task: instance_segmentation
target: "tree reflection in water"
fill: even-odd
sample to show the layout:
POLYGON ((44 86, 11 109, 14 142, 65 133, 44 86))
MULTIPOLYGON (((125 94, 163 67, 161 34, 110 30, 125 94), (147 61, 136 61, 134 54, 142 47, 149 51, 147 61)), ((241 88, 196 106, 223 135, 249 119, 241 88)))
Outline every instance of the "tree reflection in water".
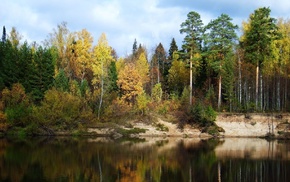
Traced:
POLYGON ((205 140, 196 139, 160 138, 151 138, 140 140, 140 139, 128 141, 112 141, 109 139, 100 138, 92 139, 83 138, 79 139, 71 138, 55 138, 51 139, 41 138, 34 138, 29 140, 5 139, 0 139, 0 181, 120 181, 124 182, 141 181, 241 181, 286 181, 289 177, 290 165, 289 154, 289 142, 284 141, 283 143, 276 141, 269 142, 259 139, 245 139, 205 140))

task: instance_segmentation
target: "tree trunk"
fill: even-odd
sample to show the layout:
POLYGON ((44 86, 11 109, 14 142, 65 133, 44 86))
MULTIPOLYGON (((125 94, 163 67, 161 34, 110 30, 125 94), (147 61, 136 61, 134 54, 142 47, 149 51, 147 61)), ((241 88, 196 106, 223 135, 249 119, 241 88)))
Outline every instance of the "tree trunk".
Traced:
POLYGON ((277 94, 276 92, 277 96, 276 95, 277 98, 277 102, 276 107, 277 111, 280 111, 281 110, 281 106, 280 102, 281 104, 280 91, 280 73, 278 73, 279 75, 278 74, 277 87, 277 92, 276 90, 277 94))
POLYGON ((263 108, 263 77, 261 73, 260 74, 259 78, 260 76, 260 109, 262 112, 263 108))
POLYGON ((101 93, 99 106, 98 111, 98 119, 100 119, 100 114, 103 100, 104 88, 104 70, 103 61, 102 63, 102 67, 101 82, 101 93))
POLYGON ((190 101, 189 102, 191 106, 192 104, 192 95, 193 85, 192 74, 193 76, 192 69, 192 52, 191 50, 190 59, 190 96, 189 97, 190 101))
POLYGON ((255 93, 255 105, 257 111, 258 108, 258 98, 259 94, 258 96, 259 88, 259 63, 257 63, 256 70, 256 86, 255 90, 256 88, 255 93))
POLYGON ((287 96, 288 92, 287 94, 288 90, 288 79, 287 74, 288 76, 287 68, 285 74, 286 75, 285 78, 285 83, 284 88, 285 86, 284 93, 284 109, 286 112, 287 105, 287 101, 288 97, 287 96))
POLYGON ((239 72, 239 82, 238 80, 239 84, 239 95, 238 93, 239 98, 239 102, 241 105, 242 99, 242 82, 241 67, 241 62, 240 57, 238 54, 239 64, 238 62, 239 68, 238 66, 239 72))
POLYGON ((221 100, 221 93, 222 81, 222 77, 220 74, 219 79, 219 84, 218 82, 219 86, 218 97, 218 109, 220 112, 221 100))

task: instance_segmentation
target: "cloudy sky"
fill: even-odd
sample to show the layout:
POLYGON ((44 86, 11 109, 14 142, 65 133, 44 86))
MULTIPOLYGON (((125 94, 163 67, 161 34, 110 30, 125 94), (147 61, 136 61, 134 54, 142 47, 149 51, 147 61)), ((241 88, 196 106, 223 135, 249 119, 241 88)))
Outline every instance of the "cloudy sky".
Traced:
POLYGON ((247 20, 250 14, 256 9, 260 7, 268 7, 272 10, 271 16, 277 18, 282 17, 286 19, 290 17, 290 0, 2 0, 0 4, 0 27, 5 26, 7 31, 10 32, 12 27, 16 27, 19 33, 23 36, 23 40, 30 42, 35 41, 39 44, 48 37, 49 33, 53 32, 57 25, 64 21, 68 23, 68 27, 71 32, 86 28, 93 36, 96 43, 102 32, 106 33, 109 43, 117 52, 118 56, 125 56, 131 53, 134 40, 136 37, 137 43, 145 45, 149 52, 151 51, 161 42, 167 51, 172 38, 175 38, 180 48, 184 35, 179 34, 180 25, 186 18, 187 13, 194 10, 200 14, 205 25, 212 19, 216 19, 222 12, 232 17, 234 23, 241 27, 241 22, 247 20))

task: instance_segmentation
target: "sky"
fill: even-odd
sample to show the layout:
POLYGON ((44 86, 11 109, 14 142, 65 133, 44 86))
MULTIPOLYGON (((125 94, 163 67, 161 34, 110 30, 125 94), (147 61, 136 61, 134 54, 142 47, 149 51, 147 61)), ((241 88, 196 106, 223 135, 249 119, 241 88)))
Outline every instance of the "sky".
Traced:
POLYGON ((72 32, 79 31, 86 28, 93 36, 95 44, 102 33, 106 34, 110 46, 114 48, 120 57, 124 57, 131 54, 134 40, 146 47, 149 53, 153 51, 160 42, 162 44, 167 52, 173 37, 180 48, 185 35, 179 34, 180 24, 186 20, 187 14, 191 11, 195 11, 200 14, 202 20, 205 25, 211 20, 215 19, 223 13, 228 15, 233 19, 232 22, 240 27, 242 22, 248 20, 249 16, 256 9, 262 7, 269 7, 271 10, 271 16, 275 18, 282 18, 286 19, 290 18, 290 0, 1 0, 0 7, 0 27, 5 26, 7 32, 10 32, 13 26, 22 35, 22 39, 31 43, 35 41, 40 45, 61 22, 67 22, 68 29, 72 32))

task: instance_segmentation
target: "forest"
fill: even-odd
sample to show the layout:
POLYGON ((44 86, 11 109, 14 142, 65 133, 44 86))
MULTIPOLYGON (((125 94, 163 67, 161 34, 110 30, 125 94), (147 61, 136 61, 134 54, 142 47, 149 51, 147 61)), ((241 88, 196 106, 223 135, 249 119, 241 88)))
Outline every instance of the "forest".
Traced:
POLYGON ((0 45, 0 133, 16 129, 21 132, 33 134, 42 133, 52 134, 56 131, 78 131, 84 129, 90 123, 116 122, 122 119, 147 117, 153 113, 164 115, 170 114, 182 123, 197 123, 204 124, 215 120, 217 112, 236 112, 240 113, 257 112, 289 112, 290 108, 288 90, 290 86, 289 74, 290 70, 290 20, 281 18, 277 19, 270 16, 271 9, 264 7, 255 10, 240 27, 232 22, 232 18, 226 14, 222 14, 205 25, 198 12, 191 11, 180 25, 180 33, 185 36, 182 45, 178 47, 173 37, 169 50, 165 50, 162 43, 158 43, 153 53, 148 52, 145 45, 139 44, 135 38, 133 42, 131 54, 125 57, 119 57, 113 47, 109 45, 105 32, 98 39, 96 45, 93 45, 94 39, 91 34, 85 29, 75 32, 70 31, 66 22, 61 22, 41 45, 35 42, 31 43, 21 41, 22 36, 14 27, 8 34, 4 25, 0 45), (239 37, 236 31, 240 28, 242 33, 239 37))

